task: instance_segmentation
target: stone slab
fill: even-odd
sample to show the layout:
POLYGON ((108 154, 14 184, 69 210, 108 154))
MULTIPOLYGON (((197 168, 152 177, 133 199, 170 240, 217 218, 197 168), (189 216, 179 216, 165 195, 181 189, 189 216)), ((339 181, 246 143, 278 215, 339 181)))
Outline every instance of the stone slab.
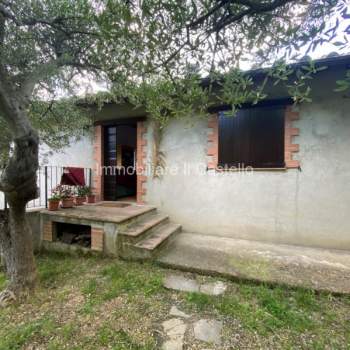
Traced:
POLYGON ((183 339, 186 329, 186 325, 181 319, 173 318, 162 323, 163 329, 167 336, 170 340, 181 339, 183 339))
POLYGON ((183 341, 175 340, 168 340, 170 341, 166 341, 162 346, 162 350, 183 350, 183 341))
POLYGON ((165 277, 164 281, 163 279, 163 284, 165 288, 170 289, 181 291, 190 292, 199 292, 200 287, 197 281, 192 279, 186 278, 185 276, 179 275, 173 275, 173 274, 165 277))
POLYGON ((172 316, 178 317, 185 318, 185 319, 190 317, 190 315, 188 315, 180 310, 175 306, 172 306, 169 313, 172 316))
POLYGON ((221 343, 221 335, 222 327, 223 325, 221 321, 213 320, 209 320, 203 319, 201 320, 200 320, 194 324, 194 335, 197 340, 203 341, 209 343, 220 345, 221 343))
POLYGON ((200 292, 204 294, 216 296, 223 294, 226 290, 227 289, 227 285, 224 282, 220 281, 216 281, 218 282, 206 283, 201 285, 200 288, 200 292))

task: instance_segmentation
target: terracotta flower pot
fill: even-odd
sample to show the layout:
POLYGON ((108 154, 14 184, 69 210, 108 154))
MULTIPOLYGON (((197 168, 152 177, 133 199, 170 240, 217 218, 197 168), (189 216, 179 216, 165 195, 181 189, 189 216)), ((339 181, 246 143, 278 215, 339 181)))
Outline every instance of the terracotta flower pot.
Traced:
POLYGON ((86 200, 86 198, 84 197, 78 197, 78 196, 74 198, 74 202, 76 206, 80 206, 83 205, 86 200))
POLYGON ((89 195, 85 198, 87 199, 87 203, 91 203, 89 204, 95 203, 95 195, 89 195))
POLYGON ((48 210, 51 211, 56 211, 58 210, 60 201, 58 200, 50 200, 52 201, 48 201, 48 210))
POLYGON ((74 205, 74 198, 65 198, 67 199, 62 199, 61 202, 61 208, 72 208, 74 205))

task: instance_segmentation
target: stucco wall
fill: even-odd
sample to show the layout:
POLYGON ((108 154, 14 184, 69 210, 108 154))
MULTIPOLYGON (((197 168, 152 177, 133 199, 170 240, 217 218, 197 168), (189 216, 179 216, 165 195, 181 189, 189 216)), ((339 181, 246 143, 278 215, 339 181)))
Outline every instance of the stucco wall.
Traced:
MULTIPOLYGON (((182 224, 185 230, 199 233, 255 240, 344 249, 350 249, 350 155, 350 100, 334 94, 330 97, 316 98, 314 103, 300 105, 300 120, 295 122, 295 126, 300 128, 300 136, 296 138, 301 150, 297 156, 301 163, 301 171, 294 169, 283 171, 259 171, 247 174, 234 172, 218 173, 214 171, 205 171, 207 143, 207 121, 197 120, 192 127, 182 121, 174 121, 166 128, 160 149, 165 155, 167 166, 173 169, 178 166, 182 170, 185 164, 191 167, 193 175, 186 175, 181 171, 177 174, 165 174, 161 180, 149 178, 147 185, 147 199, 148 203, 157 205, 159 209, 169 214, 174 221, 182 224), (200 176, 193 168, 201 165, 203 170, 200 176)), ((152 127, 149 123, 148 139, 149 159, 151 159, 152 127)))
POLYGON ((50 149, 47 145, 43 144, 40 147, 40 165, 65 166, 72 166, 88 168, 92 168, 94 165, 92 147, 93 149, 92 140, 92 135, 88 134, 82 137, 77 141, 72 139, 69 146, 57 151, 50 149))

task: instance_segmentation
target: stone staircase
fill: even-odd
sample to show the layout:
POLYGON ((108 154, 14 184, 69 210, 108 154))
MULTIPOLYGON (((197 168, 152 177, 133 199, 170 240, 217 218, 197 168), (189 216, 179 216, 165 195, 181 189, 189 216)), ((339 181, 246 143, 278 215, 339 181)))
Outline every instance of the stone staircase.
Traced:
POLYGON ((181 225, 175 224, 170 221, 168 216, 157 212, 158 210, 154 209, 140 216, 135 220, 131 221, 121 228, 118 234, 118 253, 121 258, 129 260, 151 260, 157 257, 160 251, 170 243, 171 243, 176 234, 181 231, 181 225))

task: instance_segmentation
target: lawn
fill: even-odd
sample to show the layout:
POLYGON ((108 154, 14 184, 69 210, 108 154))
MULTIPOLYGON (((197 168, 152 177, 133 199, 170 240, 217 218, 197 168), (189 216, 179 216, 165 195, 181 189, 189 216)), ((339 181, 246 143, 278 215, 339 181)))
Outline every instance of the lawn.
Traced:
MULTIPOLYGON (((216 297, 199 294, 170 291, 163 288, 161 278, 171 271, 149 264, 141 264, 90 256, 76 256, 48 253, 44 253, 37 257, 41 284, 36 296, 27 304, 13 306, 0 310, 0 350, 21 349, 112 349, 122 350, 131 349, 147 350, 160 348, 163 340, 162 322, 170 318, 169 309, 174 305, 192 317, 185 321, 189 323, 202 318, 214 318, 224 322, 222 346, 217 347, 195 341, 190 326, 185 338, 185 349, 296 349, 350 349, 350 298, 345 296, 333 296, 300 289, 272 288, 267 286, 227 281, 229 290, 222 296, 216 297)), ((0 289, 5 288, 5 277, 0 272, 0 289)), ((197 276, 201 280, 214 280, 214 278, 197 276)))

